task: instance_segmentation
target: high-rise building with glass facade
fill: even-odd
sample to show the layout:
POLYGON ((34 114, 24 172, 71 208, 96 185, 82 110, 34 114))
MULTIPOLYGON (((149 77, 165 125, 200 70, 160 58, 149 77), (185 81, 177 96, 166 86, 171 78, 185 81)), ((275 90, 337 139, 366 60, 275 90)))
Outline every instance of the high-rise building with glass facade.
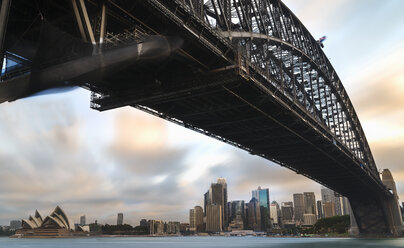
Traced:
POLYGON ((261 218, 261 225, 262 231, 267 231, 267 229, 271 227, 270 220, 270 206, 269 189, 263 189, 259 186, 257 190, 253 190, 252 193, 252 197, 257 199, 259 201, 261 218))

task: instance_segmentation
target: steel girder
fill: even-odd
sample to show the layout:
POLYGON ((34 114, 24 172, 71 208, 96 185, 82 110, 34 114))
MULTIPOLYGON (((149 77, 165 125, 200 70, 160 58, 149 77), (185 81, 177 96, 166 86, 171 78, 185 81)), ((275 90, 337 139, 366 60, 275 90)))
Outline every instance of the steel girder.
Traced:
POLYGON ((282 90, 282 92, 304 108, 310 116, 316 120, 319 124, 325 126, 337 142, 348 148, 355 157, 376 176, 378 172, 370 149, 358 118, 346 91, 331 64, 317 42, 298 19, 281 1, 275 0, 207 0, 205 4, 205 15, 204 20, 213 27, 221 32, 223 36, 227 37, 232 40, 235 45, 243 49, 244 54, 252 64, 259 68, 262 73, 269 76, 282 90))

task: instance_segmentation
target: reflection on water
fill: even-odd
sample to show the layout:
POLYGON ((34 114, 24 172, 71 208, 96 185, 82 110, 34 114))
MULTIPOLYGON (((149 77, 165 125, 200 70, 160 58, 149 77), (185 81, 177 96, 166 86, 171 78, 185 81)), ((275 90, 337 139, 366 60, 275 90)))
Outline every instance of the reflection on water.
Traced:
POLYGON ((335 248, 340 247, 347 248, 378 247, 382 248, 399 247, 404 247, 404 239, 344 239, 322 238, 277 238, 255 237, 139 237, 131 238, 133 237, 121 238, 88 238, 66 239, 18 239, 0 238, 0 248, 11 248, 103 248, 112 248, 116 247, 125 248, 158 248, 162 247, 167 248, 174 248, 190 247, 194 248, 217 247, 223 248, 230 247, 262 248, 266 247, 271 248, 335 248))

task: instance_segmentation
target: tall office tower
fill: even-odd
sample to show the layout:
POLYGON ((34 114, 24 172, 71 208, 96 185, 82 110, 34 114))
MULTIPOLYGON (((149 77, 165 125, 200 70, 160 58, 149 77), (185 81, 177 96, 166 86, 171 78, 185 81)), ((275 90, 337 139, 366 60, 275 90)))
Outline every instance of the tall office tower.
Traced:
POLYGON ((350 205, 347 197, 342 197, 340 198, 341 200, 341 205, 342 215, 350 215, 350 205))
POLYGON ((209 205, 215 204, 221 206, 221 210, 222 212, 220 216, 221 216, 222 230, 224 230, 227 226, 227 222, 224 222, 227 220, 227 216, 225 219, 225 215, 227 215, 227 209, 225 213, 225 209, 227 206, 227 186, 226 182, 224 178, 219 178, 217 183, 212 183, 210 189, 209 188, 208 201, 209 205))
POLYGON ((324 213, 324 217, 327 218, 334 216, 336 216, 335 208, 335 204, 331 202, 324 202, 323 205, 324 213))
POLYGON ((327 202, 331 202, 334 204, 335 214, 336 215, 341 216, 342 214, 342 212, 340 198, 334 191, 323 186, 321 188, 322 203, 324 204, 327 202))
POLYGON ((206 216, 206 211, 207 205, 211 204, 210 202, 209 191, 209 189, 204 195, 204 216, 206 216))
POLYGON ((261 217, 261 210, 259 201, 254 197, 253 197, 248 204, 248 227, 254 230, 255 231, 261 231, 262 229, 261 222, 262 224, 261 217))
POLYGON ((303 193, 304 205, 304 214, 316 214, 316 203, 315 196, 314 192, 305 192, 303 193))
POLYGON ((297 193, 298 194, 293 194, 294 212, 294 220, 297 222, 303 222, 304 207, 303 194, 297 193))
POLYGON ((195 206, 194 209, 194 218, 195 218, 194 222, 196 230, 196 232, 203 232, 203 210, 201 206, 195 206))
POLYGON ((315 196, 314 192, 305 192, 303 193, 304 207, 304 212, 303 219, 304 225, 313 225, 316 223, 317 219, 316 203, 315 196))
POLYGON ((217 180, 217 184, 221 184, 223 188, 223 202, 222 206, 223 208, 222 212, 223 218, 223 226, 224 228, 228 226, 228 211, 227 206, 228 200, 227 183, 225 178, 218 178, 217 180))
POLYGON ((206 219, 206 231, 209 232, 220 232, 223 230, 223 226, 222 219, 223 221, 222 214, 222 209, 220 204, 209 204, 211 205, 207 205, 206 214, 207 212, 206 219))
POLYGON ((267 231, 268 228, 270 228, 270 204, 269 193, 269 189, 263 189, 259 186, 257 190, 253 190, 252 193, 252 197, 257 199, 258 200, 260 205, 261 221, 261 225, 262 231, 267 231))
POLYGON ((80 217, 80 224, 81 226, 85 226, 86 224, 86 216, 84 215, 80 217))
POLYGON ((282 202, 281 206, 282 218, 282 219, 284 223, 289 222, 293 222, 294 209, 293 208, 293 202, 282 202))
POLYGON ((317 202, 317 218, 319 219, 324 218, 324 214, 322 202, 323 201, 319 200, 317 202))
POLYGON ((272 224, 274 228, 279 228, 280 226, 280 215, 279 213, 280 211, 278 203, 275 201, 273 201, 270 205, 270 216, 272 224))
POLYGON ((195 232, 196 231, 195 218, 195 209, 193 208, 189 210, 189 220, 190 230, 191 232, 195 232))
POLYGON ((392 217, 393 217, 393 222, 394 227, 397 231, 398 232, 402 232, 403 224, 403 220, 401 214, 399 203, 399 198, 397 192, 396 185, 392 175, 389 169, 384 169, 382 172, 382 181, 385 186, 393 192, 394 198, 389 199, 388 205, 390 205, 392 217))

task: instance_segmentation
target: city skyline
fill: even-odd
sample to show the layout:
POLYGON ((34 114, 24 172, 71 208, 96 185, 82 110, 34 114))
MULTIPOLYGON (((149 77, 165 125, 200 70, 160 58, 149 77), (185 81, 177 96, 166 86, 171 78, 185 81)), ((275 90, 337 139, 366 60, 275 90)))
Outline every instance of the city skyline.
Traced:
MULTIPOLYGON (((95 214, 100 222, 115 222, 117 212, 127 213, 126 215, 155 217, 162 216, 167 220, 186 217, 189 206, 204 204, 195 202, 211 182, 221 175, 233 183, 229 185, 229 199, 247 199, 251 189, 260 185, 271 190, 271 199, 281 203, 285 197, 303 189, 316 192, 316 199, 320 199, 318 184, 277 165, 217 141, 132 109, 128 108, 99 113, 89 108, 89 92, 74 90, 68 93, 30 98, 0 105, 0 137, 3 141, 0 145, 0 224, 8 224, 9 220, 28 215, 32 209, 38 208, 42 212, 48 212, 55 205, 61 205, 70 212, 70 216, 81 216, 83 212, 95 214), (181 195, 187 200, 180 203, 173 201, 181 195)), ((309 0, 304 6, 298 1, 284 1, 301 20, 315 37, 327 36, 324 50, 340 77, 349 94, 363 126, 379 169, 388 168, 393 172, 401 202, 404 195, 404 169, 400 168, 404 156, 401 151, 404 138, 403 108, 404 74, 400 69, 404 55, 402 21, 398 17, 403 4, 393 0, 379 8, 378 1, 357 1, 352 4, 347 1, 329 2, 309 0), (388 22, 398 24, 389 26, 385 33, 372 33, 388 22), (369 12, 358 14, 356 9, 365 7, 369 12), (358 26, 365 27, 360 31, 355 31, 358 26)), ((90 221, 94 217, 86 215, 90 221)))

